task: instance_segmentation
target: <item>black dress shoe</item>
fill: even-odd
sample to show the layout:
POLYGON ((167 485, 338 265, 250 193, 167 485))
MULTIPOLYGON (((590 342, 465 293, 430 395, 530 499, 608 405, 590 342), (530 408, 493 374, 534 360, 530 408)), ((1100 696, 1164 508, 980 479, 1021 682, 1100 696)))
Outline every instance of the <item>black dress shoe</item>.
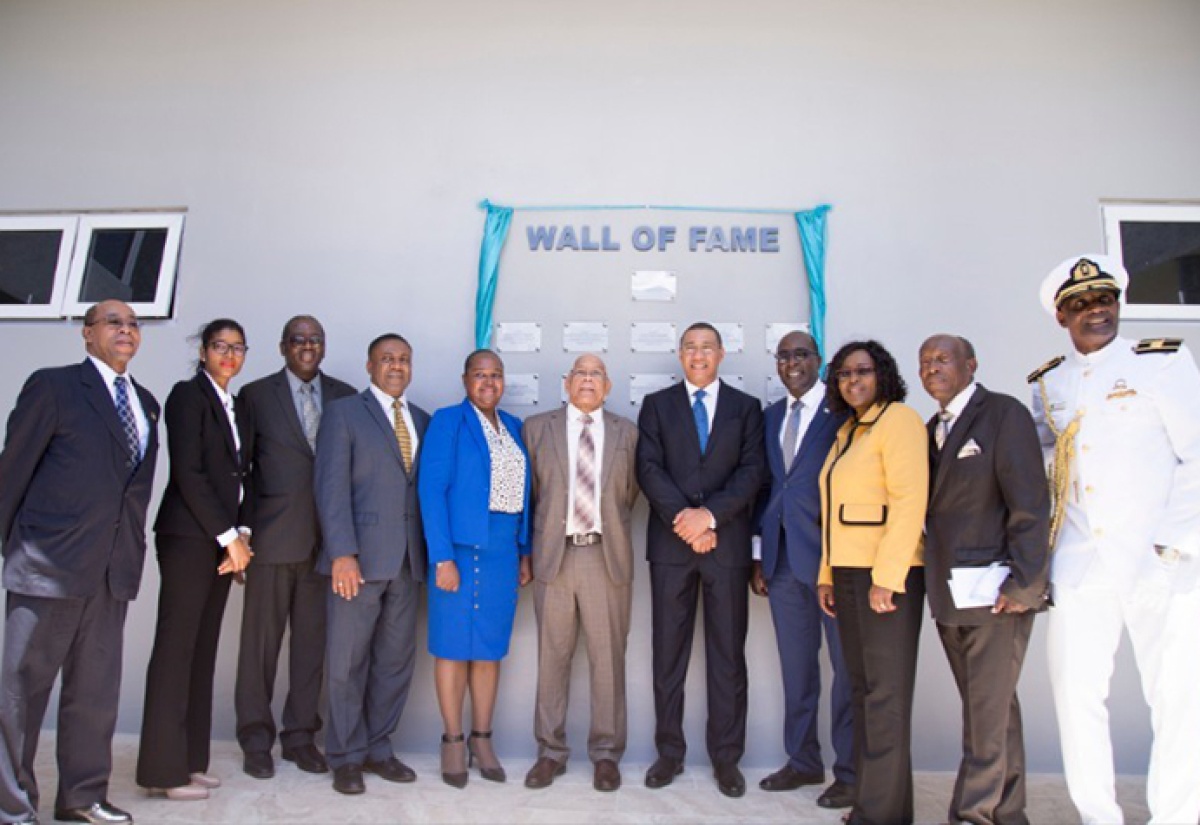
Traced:
POLYGON ((314 774, 323 774, 329 771, 328 765, 323 755, 311 742, 299 746, 283 748, 281 755, 284 760, 292 762, 302 771, 314 774))
POLYGON ((727 797, 736 798, 742 797, 745 792, 745 779, 735 763, 714 766, 714 776, 717 781, 719 791, 727 797))
POLYGON ((373 773, 390 782, 405 783, 415 782, 417 777, 415 771, 395 757, 391 756, 384 760, 376 761, 368 761, 363 765, 364 770, 373 773))
POLYGON ((856 795, 855 786, 845 783, 840 780, 835 780, 817 799, 818 806, 829 809, 835 809, 848 808, 854 805, 856 795))
POLYGON ((246 774, 257 779, 270 779, 275 775, 273 758, 269 752, 256 751, 254 752, 246 752, 244 756, 243 769, 246 774))
POLYGON ((119 823, 133 823, 133 818, 129 813, 112 805, 105 800, 94 803, 87 807, 68 809, 56 809, 54 816, 57 821, 70 822, 94 823, 98 825, 115 825, 119 823))
POLYGON ((657 789, 670 785, 675 777, 683 772, 683 766, 681 762, 670 757, 660 756, 647 771, 645 778, 646 788, 657 789))
POLYGON ((345 764, 334 769, 333 787, 335 791, 348 795, 357 795, 365 792, 365 785, 362 772, 362 767, 356 764, 345 764))
POLYGON ((791 791, 807 785, 816 785, 823 784, 825 777, 823 772, 801 772, 789 765, 786 766, 762 779, 758 786, 765 791, 791 791))

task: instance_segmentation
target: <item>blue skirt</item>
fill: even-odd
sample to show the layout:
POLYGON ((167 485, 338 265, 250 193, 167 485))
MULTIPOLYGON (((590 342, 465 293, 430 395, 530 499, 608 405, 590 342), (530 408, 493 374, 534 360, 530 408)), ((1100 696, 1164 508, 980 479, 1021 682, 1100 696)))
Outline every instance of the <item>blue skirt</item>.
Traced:
POLYGON ((428 622, 428 648, 431 655, 444 659, 464 661, 497 661, 507 656, 518 598, 518 574, 519 566, 517 539, 521 516, 517 514, 489 513, 489 542, 485 550, 455 544, 455 560, 460 577, 458 592, 443 591, 435 585, 435 572, 430 570, 428 580, 429 617, 428 622))

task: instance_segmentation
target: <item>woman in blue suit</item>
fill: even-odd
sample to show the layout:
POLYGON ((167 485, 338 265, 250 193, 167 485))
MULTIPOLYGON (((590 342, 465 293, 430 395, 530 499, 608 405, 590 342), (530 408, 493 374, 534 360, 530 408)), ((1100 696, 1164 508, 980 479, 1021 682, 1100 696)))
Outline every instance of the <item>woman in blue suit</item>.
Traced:
POLYGON ((500 357, 488 350, 478 350, 466 358, 463 381, 467 397, 461 404, 436 411, 429 425, 422 448, 419 493, 430 567, 435 569, 435 586, 429 589, 429 650, 435 661, 435 685, 444 727, 441 749, 442 780, 457 788, 466 786, 469 760, 479 759, 481 777, 502 783, 507 778, 492 748, 491 738, 501 659, 508 653, 519 588, 531 580, 528 513, 530 479, 519 419, 498 409, 504 388, 504 368, 500 357), (464 742, 462 719, 465 696, 469 689, 472 703, 472 728, 469 742, 464 742))

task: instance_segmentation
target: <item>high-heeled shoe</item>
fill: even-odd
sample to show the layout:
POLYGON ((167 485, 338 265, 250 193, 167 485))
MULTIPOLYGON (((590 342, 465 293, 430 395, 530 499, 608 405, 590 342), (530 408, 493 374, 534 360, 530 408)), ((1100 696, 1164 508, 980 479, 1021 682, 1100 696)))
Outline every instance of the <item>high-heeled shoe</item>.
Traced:
POLYGON ((492 731, 476 731, 472 730, 470 735, 468 746, 469 756, 468 767, 472 766, 477 758, 481 777, 487 780, 501 783, 506 782, 506 773, 496 757, 491 743, 492 731))
POLYGON ((460 789, 466 786, 469 778, 466 747, 462 733, 452 736, 443 734, 441 738, 441 750, 440 754, 442 779, 448 785, 460 789))

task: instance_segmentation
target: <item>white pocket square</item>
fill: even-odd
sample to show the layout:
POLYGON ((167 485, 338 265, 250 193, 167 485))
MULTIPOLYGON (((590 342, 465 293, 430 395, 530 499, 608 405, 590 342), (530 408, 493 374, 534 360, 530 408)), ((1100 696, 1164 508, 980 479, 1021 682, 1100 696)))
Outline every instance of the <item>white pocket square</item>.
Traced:
POLYGON ((961 459, 976 456, 982 454, 982 449, 973 438, 972 438, 960 448, 956 458, 961 459))

